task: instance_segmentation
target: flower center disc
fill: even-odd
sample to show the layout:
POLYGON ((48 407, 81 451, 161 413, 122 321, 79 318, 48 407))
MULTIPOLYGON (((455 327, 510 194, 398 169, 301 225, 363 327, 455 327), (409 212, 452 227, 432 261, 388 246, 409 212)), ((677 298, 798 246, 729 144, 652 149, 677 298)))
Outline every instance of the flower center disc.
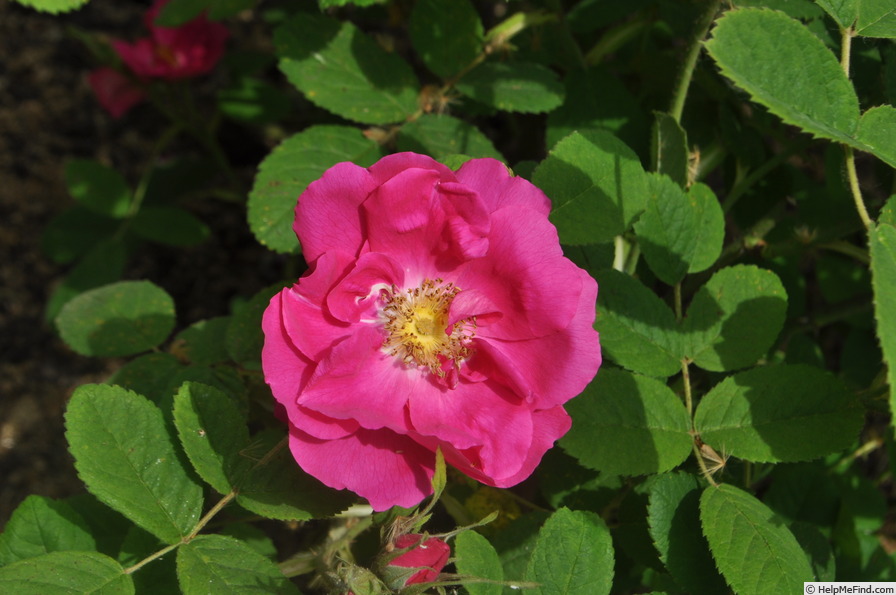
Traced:
POLYGON ((382 310, 387 337, 382 348, 389 354, 399 358, 407 364, 429 369, 434 374, 441 378, 452 368, 459 368, 461 363, 473 353, 468 344, 474 334, 475 318, 465 319, 448 326, 448 310, 453 299, 460 290, 453 283, 443 284, 442 279, 426 280, 417 288, 401 291, 393 287, 382 310))

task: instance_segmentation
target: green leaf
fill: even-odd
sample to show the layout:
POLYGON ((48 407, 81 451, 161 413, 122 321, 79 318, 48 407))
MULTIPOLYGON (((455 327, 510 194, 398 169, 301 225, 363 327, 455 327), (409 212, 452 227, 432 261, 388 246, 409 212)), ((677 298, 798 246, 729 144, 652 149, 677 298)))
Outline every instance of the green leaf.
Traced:
POLYGON ((231 321, 230 317, 222 316, 196 322, 176 335, 173 343, 172 352, 176 351, 180 357, 193 363, 206 366, 229 361, 230 357, 226 349, 225 342, 226 333, 231 321))
POLYGON ((226 394, 213 387, 193 382, 183 383, 174 400, 174 421, 182 444, 187 455, 200 477, 221 494, 228 494, 233 488, 239 469, 243 462, 238 453, 249 444, 249 434, 244 417, 226 394))
POLYGON ((836 581, 836 561, 828 538, 814 525, 804 522, 796 522, 789 527, 791 531, 805 553, 814 574, 818 581, 836 581))
POLYGON ((517 62, 507 63, 487 62, 478 66, 459 80, 456 86, 457 90, 477 101, 504 111, 528 113, 539 113, 551 111, 562 104, 565 92, 564 88, 553 71, 537 63, 517 62))
POLYGON ((144 396, 158 405, 170 389, 171 379, 177 375, 183 367, 179 360, 169 353, 149 353, 136 358, 127 363, 116 371, 106 382, 116 385, 144 396))
POLYGON ((349 492, 330 489, 300 469, 290 453, 286 436, 281 432, 270 430, 254 436, 250 444, 242 452, 247 470, 237 497, 237 503, 248 510, 265 517, 282 520, 303 520, 331 516, 345 509, 357 499, 349 492))
POLYGON ((343 126, 313 126, 287 139, 272 151, 261 163, 248 201, 248 217, 250 228, 258 241, 272 250, 283 253, 298 252, 298 243, 292 227, 297 199, 309 184, 338 162, 350 161, 362 166, 370 166, 384 154, 377 143, 365 137, 359 129, 343 126))
POLYGON ((688 592, 725 593, 725 582, 717 571, 704 537, 693 529, 699 525, 700 484, 695 476, 682 472, 659 475, 649 490, 648 519, 650 533, 662 561, 676 582, 688 592))
POLYGON ((177 572, 181 587, 185 595, 216 593, 299 594, 298 590, 280 571, 274 562, 258 553, 247 545, 233 538, 221 535, 201 535, 179 548, 177 555, 177 572))
POLYGON ((74 297, 88 290, 115 282, 121 278, 127 259, 127 250, 125 244, 119 240, 110 238, 101 240, 85 254, 64 279, 54 290, 46 306, 45 313, 45 320, 50 321, 54 320, 63 306, 74 297))
POLYGON ((35 9, 41 12, 47 12, 53 14, 57 14, 74 10, 80 8, 89 2, 89 0, 14 0, 25 6, 35 9))
POLYGON ((871 260, 872 282, 874 294, 875 317, 877 322, 877 332, 888 370, 888 383, 890 387, 890 411, 896 411, 896 227, 885 224, 870 227, 869 233, 869 245, 871 260))
POLYGON ((635 226, 643 253, 652 271, 666 284, 674 285, 680 282, 687 273, 703 270, 712 265, 720 254, 724 237, 724 217, 720 204, 711 190, 703 184, 694 185, 687 193, 669 177, 654 174, 649 176, 650 191, 646 210, 635 226))
POLYGON ((89 160, 75 159, 67 162, 65 168, 65 177, 69 192, 75 200, 96 213, 116 218, 121 218, 128 214, 132 199, 132 195, 127 183, 123 176, 115 170, 94 161, 89 160))
MULTIPOLYGON (((456 538, 455 551, 455 563, 458 573, 487 579, 498 582, 504 581, 504 574, 500 559, 495 549, 487 539, 473 530, 460 533, 456 538)), ((503 590, 501 584, 478 583, 469 583, 464 585, 470 595, 500 595, 503 590)))
POLYGON ((682 325, 685 354, 702 368, 713 371, 724 371, 750 366, 768 351, 782 327, 787 309, 787 296, 781 282, 773 272, 750 265, 738 265, 720 270, 695 294, 682 325))
POLYGON ((385 3, 388 0, 318 0, 321 9, 340 6, 353 5, 362 7, 385 3))
POLYGON ((63 500, 87 523, 91 535, 96 543, 96 551, 113 557, 117 555, 126 533, 130 527, 136 527, 130 521, 98 500, 95 496, 85 491, 63 500))
POLYGON ((210 230, 204 223, 186 210, 176 207, 154 207, 144 206, 132 220, 131 228, 138 235, 146 239, 168 245, 184 247, 196 245, 206 240, 210 235, 210 230))
POLYGON ((653 171, 669 176, 679 187, 686 187, 689 179, 689 150, 686 132, 672 116, 666 113, 655 111, 651 139, 651 152, 653 167, 653 171))
POLYGON ((433 72, 443 78, 447 78, 461 71, 476 59, 482 48, 483 26, 473 4, 468 0, 431 0, 414 4, 409 23, 409 32, 412 43, 425 64, 433 72))
POLYGON ((709 543, 712 554, 720 571, 738 595, 765 595, 769 593, 802 592, 802 582, 815 579, 808 561, 794 536, 770 509, 748 493, 730 485, 705 488, 700 500, 700 515, 703 532, 709 543))
POLYGON ((817 136, 850 143, 858 125, 859 105, 855 90, 835 57, 822 41, 799 22, 780 12, 745 8, 726 12, 714 28, 712 39, 706 42, 705 46, 724 74, 751 95, 753 100, 765 106, 784 121, 817 136))
POLYGON ((274 33, 274 43, 281 58, 279 66, 289 81, 305 94, 309 101, 342 117, 365 124, 386 124, 405 120, 417 110, 418 82, 410 66, 396 54, 388 52, 349 22, 341 22, 319 15, 299 13, 276 29, 274 33))
POLYGON ((889 197, 884 205, 881 209, 878 216, 878 224, 884 224, 896 227, 896 194, 889 197))
POLYGON ((573 427, 559 442, 564 449, 587 467, 614 475, 637 475, 663 472, 673 468, 685 460, 691 451, 692 439, 687 411, 679 398, 664 384, 651 378, 605 367, 579 397, 567 403, 566 407, 573 419, 573 427), (595 442, 595 436, 600 436, 600 440, 595 442))
POLYGON ((167 338, 174 326, 174 306, 172 298, 162 289, 148 281, 123 281, 85 292, 66 303, 56 320, 62 338, 73 350, 80 354, 101 357, 111 357, 135 354, 156 347, 167 338))
POLYGON ((644 114, 639 107, 639 102, 617 78, 604 68, 595 67, 585 71, 575 69, 570 71, 564 80, 565 92, 565 99, 563 104, 548 115, 546 139, 547 147, 551 147, 573 132, 600 129, 608 131, 616 135, 629 146, 639 152, 649 136, 649 127, 644 114))
POLYGON ((681 363, 678 351, 674 314, 666 304, 642 283, 630 276, 612 269, 605 269, 594 274, 600 289, 600 298, 597 303, 597 316, 595 327, 600 334, 602 352, 619 365, 642 374, 659 377, 669 377, 681 371, 681 363))
MULTIPOLYGON (((537 539, 539 530, 548 516, 548 512, 539 510, 528 513, 516 519, 494 536, 492 543, 500 558, 503 568, 503 574, 509 580, 522 580, 525 576, 526 569, 537 539)), ((504 593, 516 591, 505 588, 504 593)))
MULTIPOLYGON (((138 572, 132 574, 137 593, 179 593, 176 573, 174 556, 166 556, 154 560, 149 564, 140 568, 138 572)), ((126 568, 132 567, 164 547, 164 544, 151 534, 134 525, 130 525, 115 559, 126 568)))
POLYGON ((44 252, 58 264, 65 264, 71 262, 87 253, 102 240, 109 238, 114 234, 120 225, 119 221, 96 213, 84 207, 77 206, 59 214, 51 220, 44 230, 41 240, 44 252))
POLYGON ((36 557, 53 551, 92 551, 96 549, 96 543, 85 520, 67 503, 32 494, 19 504, 13 512, 0 536, 0 566, 24 559, 36 557))
POLYGON ((221 90, 217 95, 218 107, 224 115, 238 121, 259 125, 272 123, 280 121, 289 113, 291 106, 291 100, 283 91, 265 81, 250 77, 242 77, 230 86, 221 90))
POLYGON ((815 0, 817 4, 823 8, 837 23, 843 29, 850 27, 854 24, 857 17, 857 10, 858 0, 815 0))
POLYGON ((186 23, 199 16, 203 11, 207 12, 208 17, 215 21, 234 16, 241 11, 254 7, 256 0, 172 0, 165 4, 156 20, 156 25, 166 27, 177 27, 186 23))
POLYGON ((134 593, 134 586, 130 575, 125 574, 120 564, 114 560, 102 554, 94 552, 54 552, 16 562, 0 569, 0 592, 21 595, 130 595, 134 593))
POLYGON ((857 0, 858 15, 855 29, 858 35, 869 37, 896 38, 896 9, 890 0, 857 0))
POLYGON ((726 452, 736 457, 756 462, 794 462, 814 459, 846 449, 855 442, 864 420, 864 410, 844 385, 828 372, 805 365, 780 365, 752 369, 726 378, 703 397, 697 409, 694 422, 702 440, 717 450, 726 452))
POLYGON ((535 595, 594 595, 609 594, 613 582, 614 566, 614 554, 611 536, 604 522, 597 514, 583 511, 572 511, 562 507, 547 520, 539 533, 527 571, 527 579, 540 583, 540 587, 530 591, 535 595))
POLYGON ((637 155, 610 133, 594 131, 583 134, 574 132, 554 146, 548 157, 537 167, 533 175, 533 182, 545 192, 553 203, 550 219, 557 226, 561 243, 576 245, 608 242, 628 229, 638 214, 642 212, 646 204, 647 180, 637 155))
POLYGON ((871 152, 892 167, 896 168, 896 128, 896 108, 888 105, 884 105, 868 109, 862 116, 858 125, 857 139, 862 144, 859 148, 871 152))
POLYGON ((225 346, 232 360, 249 369, 261 369, 261 354, 264 338, 261 326, 262 317, 273 295, 283 289, 282 285, 274 285, 266 288, 257 293, 245 304, 230 317, 230 322, 227 328, 225 338, 225 346))
POLYGON ((165 427, 160 410, 142 396, 116 386, 102 385, 81 385, 73 394, 66 412, 66 434, 79 476, 99 499, 166 543, 177 543, 192 530, 199 518, 202 506, 202 489, 187 473, 174 450, 172 441, 165 427))
POLYGON ((490 157, 503 160, 502 156, 494 147, 491 141, 474 125, 448 115, 425 114, 419 118, 401 127, 396 139, 397 148, 401 151, 410 151, 427 154, 440 161, 447 156, 457 154, 469 155, 471 158, 490 157))

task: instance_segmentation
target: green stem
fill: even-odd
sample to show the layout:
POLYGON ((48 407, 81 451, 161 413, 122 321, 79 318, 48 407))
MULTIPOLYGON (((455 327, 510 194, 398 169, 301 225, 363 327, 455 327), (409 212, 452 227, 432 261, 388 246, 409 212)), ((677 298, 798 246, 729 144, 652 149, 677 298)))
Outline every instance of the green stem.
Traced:
MULTIPOLYGON (((853 148, 844 144, 845 163, 850 190, 860 218, 866 229, 871 229, 873 222, 869 215, 862 196, 855 166, 855 158, 853 148)), ((850 75, 851 45, 852 39, 855 33, 851 27, 841 29, 841 66, 848 79, 850 75)))
POLYGON ((182 545, 186 544, 193 540, 198 534, 218 512, 222 509, 236 496, 236 492, 232 491, 221 499, 197 524, 192 531, 179 542, 168 546, 148 556, 133 566, 124 569, 124 574, 131 574, 151 562, 182 545))
POLYGON ((680 123, 688 91, 702 46, 703 39, 705 38, 721 4, 721 0, 712 0, 706 4, 705 10, 699 17, 696 28, 696 35, 691 39, 691 43, 678 79, 669 112, 676 121, 680 123))
POLYGON ((800 152, 807 147, 811 143, 811 139, 801 136, 794 140, 785 147, 784 150, 776 154, 748 175, 745 176, 734 185, 728 195, 723 202, 723 210, 727 213, 748 190, 757 182, 763 178, 771 171, 783 163, 793 155, 800 152))
POLYGON ((133 219, 139 212, 146 195, 147 190, 153 173, 153 169, 152 165, 156 163, 160 154, 183 128, 180 124, 175 123, 165 131, 154 146, 149 158, 147 166, 136 187, 131 204, 122 224, 118 229, 115 234, 116 239, 121 239, 133 219))

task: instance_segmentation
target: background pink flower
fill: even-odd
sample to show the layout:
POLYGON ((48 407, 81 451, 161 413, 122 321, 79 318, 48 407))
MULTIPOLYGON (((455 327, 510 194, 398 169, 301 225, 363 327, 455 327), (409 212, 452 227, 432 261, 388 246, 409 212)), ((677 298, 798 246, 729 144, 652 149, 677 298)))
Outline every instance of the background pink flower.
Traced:
POLYGON ((140 39, 133 43, 117 40, 112 43, 113 47, 130 70, 141 78, 171 80, 190 78, 206 74, 212 70, 222 56, 229 33, 226 27, 218 23, 208 21, 204 14, 178 27, 170 28, 155 25, 155 19, 168 0, 157 0, 144 17, 144 22, 150 33, 150 37, 140 39))
POLYGON ((310 268, 306 276, 274 297, 264 315, 265 343, 262 358, 266 380, 289 417, 291 451, 302 468, 333 488, 351 490, 369 500, 374 509, 415 505, 430 493, 435 451, 440 447, 448 463, 485 484, 507 488, 527 478, 553 443, 569 429, 571 421, 561 405, 584 389, 601 364, 598 336, 593 328, 597 287, 593 279, 563 256, 554 226, 548 220, 550 205, 543 193, 524 179, 510 176, 504 165, 493 159, 472 159, 455 172, 423 155, 403 153, 386 157, 367 169, 346 162, 335 165, 299 197, 294 226, 310 268))
POLYGON ((108 67, 102 67, 91 72, 88 76, 88 81, 102 107, 114 118, 118 118, 145 99, 145 92, 130 79, 119 71, 108 67))

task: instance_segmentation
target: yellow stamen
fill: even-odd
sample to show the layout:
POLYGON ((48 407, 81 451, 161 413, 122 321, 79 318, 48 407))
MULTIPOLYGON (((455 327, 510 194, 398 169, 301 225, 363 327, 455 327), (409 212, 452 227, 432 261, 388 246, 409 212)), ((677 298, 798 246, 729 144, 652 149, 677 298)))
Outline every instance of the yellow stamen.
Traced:
POLYGON ((452 283, 443 284, 442 279, 431 280, 427 279, 417 288, 401 291, 393 287, 381 312, 387 337, 383 347, 388 354, 399 358, 406 364, 428 369, 440 378, 446 376, 445 363, 456 369, 473 353, 468 344, 475 333, 475 316, 449 325, 448 320, 449 306, 460 290, 452 283))

